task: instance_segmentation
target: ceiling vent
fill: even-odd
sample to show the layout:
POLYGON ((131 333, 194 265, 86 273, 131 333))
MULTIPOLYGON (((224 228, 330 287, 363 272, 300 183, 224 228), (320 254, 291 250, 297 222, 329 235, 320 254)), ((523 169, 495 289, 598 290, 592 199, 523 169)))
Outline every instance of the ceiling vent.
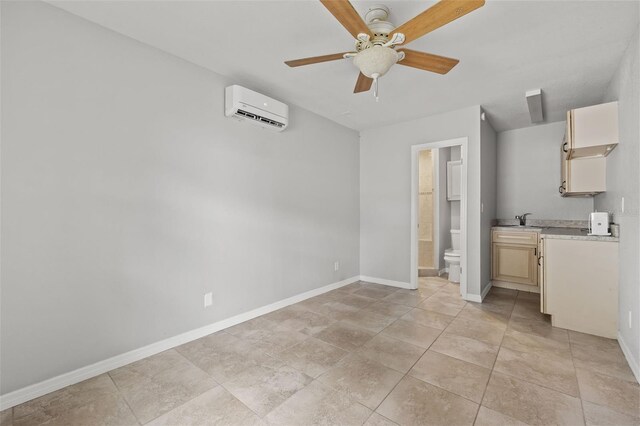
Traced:
POLYGON ((527 102, 530 116, 531 120, 531 123, 541 123, 544 119, 543 115, 542 102, 542 93, 541 89, 534 89, 536 90, 527 91, 525 95, 527 102))

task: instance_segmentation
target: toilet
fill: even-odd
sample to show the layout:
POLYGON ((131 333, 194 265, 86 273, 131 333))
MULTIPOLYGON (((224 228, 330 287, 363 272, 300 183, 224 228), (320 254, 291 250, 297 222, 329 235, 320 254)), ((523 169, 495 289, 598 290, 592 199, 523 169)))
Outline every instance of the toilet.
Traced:
POLYGON ((451 237, 452 248, 446 249, 444 255, 445 265, 448 272, 448 277, 449 281, 456 283, 460 283, 460 230, 450 229, 451 237))

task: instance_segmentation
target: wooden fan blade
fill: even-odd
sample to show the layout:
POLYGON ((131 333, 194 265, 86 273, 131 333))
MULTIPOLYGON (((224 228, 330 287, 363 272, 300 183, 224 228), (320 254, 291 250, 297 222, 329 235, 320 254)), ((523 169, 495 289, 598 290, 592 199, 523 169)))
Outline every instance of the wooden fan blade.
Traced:
POLYGON ((369 91, 372 85, 373 81, 373 79, 365 76, 364 74, 360 73, 357 80, 354 90, 354 93, 357 93, 369 91))
POLYGON ((399 50, 405 53, 405 58, 397 63, 398 64, 416 68, 441 74, 446 74, 455 66, 459 63, 459 60, 436 55, 407 49, 401 49, 399 50))
POLYGON ((405 37, 404 45, 432 31, 455 20, 484 5, 485 0, 440 0, 439 2, 407 22, 396 28, 392 33, 403 33, 405 37))
POLYGON ((349 52, 340 53, 320 56, 304 58, 295 60, 285 61, 285 64, 291 67, 295 67, 312 64, 343 59, 344 59, 344 54, 349 52))
POLYGON ((348 0, 320 0, 321 2, 347 30, 356 39, 359 33, 364 33, 372 36, 371 32, 363 20, 348 0))

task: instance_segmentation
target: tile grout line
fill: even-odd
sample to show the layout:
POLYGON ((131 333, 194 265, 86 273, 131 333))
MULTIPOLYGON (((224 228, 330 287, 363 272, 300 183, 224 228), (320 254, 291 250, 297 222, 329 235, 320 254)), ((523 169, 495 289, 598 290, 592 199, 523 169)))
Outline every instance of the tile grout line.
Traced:
MULTIPOLYGON (((372 413, 377 413, 377 410, 397 387, 409 374, 409 373, 429 349, 442 334, 445 330, 443 328, 438 335, 429 345, 418 358, 391 389, 384 397, 381 401, 375 408, 372 413)), ((439 289, 432 295, 426 298, 419 303, 420 304, 434 296, 442 290, 439 289)), ((462 308, 458 313, 454 318, 461 312, 462 308)), ((408 376, 412 378, 412 376, 408 376)))
POLYGON ((510 320, 511 322, 511 317, 515 308, 520 291, 518 289, 514 300, 509 313, 509 317, 507 321, 507 326, 504 331, 499 345, 498 346, 498 350, 492 366, 489 373, 489 377, 486 384, 482 394, 474 420, 474 425, 477 420, 478 415, 486 394, 487 388, 488 390, 489 383, 494 372, 495 365, 503 343, 510 320))
MULTIPOLYGON (((526 379, 512 375, 513 374, 498 372, 496 370, 496 373, 502 374, 515 379, 531 385, 541 387, 579 400, 581 405, 581 409, 583 416, 583 425, 586 418, 584 411, 583 401, 580 395, 580 391, 578 388, 579 396, 574 396, 560 390, 536 383, 530 381, 526 379)), ((573 354, 569 330, 567 330, 567 341, 569 345, 570 349, 570 355, 571 361, 575 372, 576 368, 573 359, 573 354)), ((537 321, 537 320, 524 317, 515 317, 516 319, 520 318, 526 320, 537 321)), ((542 337, 535 334, 524 332, 519 332, 521 333, 538 337, 542 337)), ((495 362, 491 372, 493 376, 495 366, 495 362)), ((517 298, 512 309, 512 312, 518 300, 517 298)), ((509 322, 514 318, 510 315, 509 322)), ((499 348, 502 349, 502 341, 499 348)), ((521 291, 518 291, 518 296, 521 291)), ((557 329, 565 330, 559 328, 557 329)), ((604 406, 605 408, 609 407, 604 406)), ((612 411, 619 412, 614 410, 612 411)), ((505 334, 506 336, 506 329, 505 334)), ((486 395, 486 388, 485 393, 486 395)), ((484 400, 484 393, 483 398, 484 400)), ((504 335, 503 338, 504 341, 504 335)))
MULTIPOLYGON (((372 414, 370 416, 374 413, 380 414, 376 412, 379 407, 386 399, 397 386, 408 374, 408 373, 424 354, 435 341, 441 335, 444 330, 443 328, 433 341, 422 353, 418 358, 412 365, 406 373, 403 373, 390 367, 387 367, 375 361, 371 360, 373 362, 383 367, 388 368, 399 373, 404 374, 399 380, 392 388, 384 397, 378 405, 372 410, 372 414)), ((394 321, 372 336, 368 341, 372 340, 372 339, 381 334, 384 330, 397 322, 400 318, 406 314, 404 314, 395 319, 394 321)), ((428 299, 434 296, 442 290, 440 288, 431 295, 421 300, 418 305, 422 303, 428 299)), ((387 302, 409 307, 412 309, 406 313, 414 309, 420 309, 416 306, 411 306, 399 303, 388 301, 387 302)), ((402 289, 398 289, 383 298, 377 301, 383 301, 387 297, 398 292, 398 291, 402 289)), ((359 350, 364 344, 359 347, 353 351, 349 353, 349 355, 353 354, 357 354, 359 350)), ((316 378, 316 380, 323 375, 330 371, 335 367, 329 369, 316 378)), ((392 336, 387 336, 404 343, 408 343, 396 338, 392 336)), ((363 328, 355 325, 352 326, 365 330, 367 330, 363 328)), ((358 401, 357 402, 364 406, 368 409, 371 409, 358 401)), ((442 285, 444 286, 439 286, 443 288, 446 284, 442 285)), ((376 301, 371 304, 377 303, 376 301)), ((323 384, 325 383, 319 382, 323 384)), ((419 348, 423 349, 422 347, 419 348)), ((352 294, 354 293, 349 293, 352 294)), ((466 302, 465 305, 466 307, 466 302)), ((434 327, 429 327, 432 328, 434 327)), ((412 345, 415 346, 417 345, 412 345)))
POLYGON ((137 415, 131 406, 129 402, 125 396, 121 391, 119 386, 117 384, 113 378, 110 373, 115 370, 112 370, 106 373, 106 374, 114 385, 118 394, 122 398, 129 409, 133 415, 139 425, 142 425, 142 423, 139 419, 137 415))
MULTIPOLYGON (((212 380, 217 385, 212 388, 208 389, 197 395, 187 400, 168 411, 157 416, 145 423, 144 424, 147 424, 166 414, 167 414, 183 406, 207 392, 213 389, 218 386, 222 386, 213 376, 196 365, 189 359, 183 354, 176 349, 180 346, 168 350, 166 351, 173 350, 181 357, 185 360, 195 368, 199 370, 212 380)), ((234 398, 236 397, 232 394, 231 394, 234 398)), ((143 424, 140 421, 141 426, 143 424)))
MULTIPOLYGON (((527 379, 521 377, 515 376, 512 374, 504 372, 496 372, 496 373, 504 375, 532 385, 544 388, 582 401, 581 395, 575 396, 567 393, 563 391, 556 388, 553 388, 543 384, 533 382, 527 379)), ((570 349, 570 355, 571 361, 575 371, 575 366, 573 362, 573 356, 571 351, 570 338, 568 338, 570 349)), ((535 334, 524 332, 517 331, 520 333, 535 337, 544 338, 535 334)), ((538 321, 538 320, 521 317, 516 317, 516 319, 520 319, 532 321, 538 321)), ((505 348, 517 352, 526 353, 515 349, 505 348)), ((569 331, 569 330, 553 327, 557 329, 569 331)), ((502 348, 502 342, 499 347, 502 348)), ((509 321, 511 321, 511 317, 509 321)))
MULTIPOLYGON (((276 354, 266 354, 269 356, 284 363, 288 366, 299 372, 312 379, 306 386, 299 390, 295 392, 288 397, 263 416, 261 416, 253 410, 251 408, 247 407, 250 411, 254 413, 258 418, 262 419, 274 411, 280 406, 285 403, 288 399, 292 397, 296 394, 316 381, 320 384, 329 388, 332 388, 317 379, 334 368, 330 368, 322 373, 316 377, 310 376, 296 368, 291 365, 285 361, 278 358, 276 354)), ((329 345, 347 352, 347 354, 340 359, 336 364, 338 363, 351 354, 356 352, 356 350, 352 351, 346 350, 323 340, 317 338, 314 336, 322 331, 318 331, 320 332, 307 336, 305 340, 289 347, 285 348, 280 352, 282 352, 297 346, 305 342, 311 338, 313 338, 329 345)), ((374 304, 383 299, 369 298, 373 300, 370 304, 358 309, 358 311, 374 304)), ((225 387, 223 383, 219 384, 232 396, 237 399, 231 391, 225 387)), ((307 311, 312 312, 316 314, 327 318, 331 318, 321 313, 317 312, 307 309, 307 311)), ((359 404, 368 409, 369 408, 358 401, 351 397, 350 397, 353 401, 355 403, 359 404)), ((365 331, 370 331, 361 327, 351 324, 349 324, 365 331)), ((346 292, 347 294, 352 295, 361 289, 350 292, 346 292)), ((249 340, 239 336, 234 336, 243 340, 249 340)), ((340 322, 342 320, 336 320, 333 324, 340 322)), ((365 297, 367 296, 354 295, 360 297, 365 297)), ((371 337, 373 338, 380 333, 378 333, 371 337)), ((395 293, 395 289, 391 294, 395 293)), ((293 331, 298 331, 296 330, 290 330, 293 331)), ((293 306, 298 304, 294 304, 293 306)), ((243 402, 239 400, 239 402, 243 402)))
MULTIPOLYGON (((320 374, 316 377, 311 377, 312 381, 303 388, 297 391, 284 400, 282 403, 275 407, 263 417, 257 416, 262 419, 275 410, 296 394, 316 381, 321 385, 331 389, 335 389, 319 380, 320 377, 332 370, 344 359, 350 355, 357 354, 357 352, 363 345, 360 346, 352 351, 347 350, 334 345, 321 339, 316 338, 315 335, 322 332, 322 330, 308 337, 315 339, 347 352, 341 359, 337 361, 335 365, 320 374)), ((381 301, 388 296, 397 292, 399 289, 390 293, 383 298, 380 299, 370 298, 375 300, 362 308, 358 308, 359 311, 381 301)), ((353 400, 354 403, 358 404, 371 411, 371 413, 367 419, 372 416, 375 411, 370 409, 370 408, 351 396, 347 394, 348 397, 353 400)), ((380 331, 374 334, 368 341, 369 341, 378 335, 387 327, 396 322, 399 317, 398 316, 395 320, 380 331)), ((371 331, 357 325, 346 322, 348 324, 364 331, 371 332, 371 331)), ((354 295, 358 297, 367 297, 353 294, 362 289, 360 289, 349 292, 344 292, 350 295, 354 295)), ((322 316, 329 317, 318 312, 310 311, 322 316)), ((286 349, 292 348, 304 342, 301 342, 286 349)), ((344 322, 341 320, 337 320, 333 324, 344 322)), ((286 361, 281 361, 286 364, 290 366, 286 361)), ((295 369, 292 365, 291 367, 295 369)))
MULTIPOLYGON (((411 366, 407 371, 386 395, 376 407, 373 411, 375 413, 379 414, 381 413, 377 413, 377 410, 388 397, 396 388, 401 381, 407 377, 408 377, 422 381, 422 380, 415 378, 414 377, 409 375, 410 372, 413 368, 430 348, 435 342, 444 332, 448 326, 453 320, 443 329, 438 331, 440 331, 436 337, 428 346, 411 366)), ((436 311, 432 311, 425 309, 419 308, 418 306, 427 300, 433 297, 437 294, 441 292, 443 290, 440 288, 439 289, 435 291, 436 292, 420 301, 421 302, 417 305, 412 307, 412 311, 414 309, 420 309, 431 312, 440 313, 436 311)), ((454 320, 460 314, 466 305, 466 301, 463 306, 454 317, 454 320)), ((387 336, 389 337, 399 341, 403 341, 392 336, 387 336)), ((433 386, 435 386, 448 392, 450 392, 445 389, 441 388, 438 386, 427 383, 433 386)), ((432 327, 424 326, 425 327, 432 328, 436 328, 432 327)), ((384 329, 379 333, 377 334, 381 334, 384 329)), ((446 284, 443 284, 445 285, 439 287, 442 287, 446 286, 446 284)), ((404 305, 407 306, 409 305, 404 305)), ((391 325, 394 323, 390 324, 391 325)), ((420 325, 422 324, 417 324, 420 325)), ((393 370, 396 371, 398 370, 393 370)))
POLYGON ((573 353, 573 346, 571 342, 571 334, 567 331, 567 335, 571 360, 576 378, 576 382, 578 389, 578 398, 580 402, 581 410, 583 418, 583 424, 586 424, 586 414, 584 409, 584 405, 582 397, 582 393, 580 389, 580 385, 577 374, 577 370, 575 365, 573 353))

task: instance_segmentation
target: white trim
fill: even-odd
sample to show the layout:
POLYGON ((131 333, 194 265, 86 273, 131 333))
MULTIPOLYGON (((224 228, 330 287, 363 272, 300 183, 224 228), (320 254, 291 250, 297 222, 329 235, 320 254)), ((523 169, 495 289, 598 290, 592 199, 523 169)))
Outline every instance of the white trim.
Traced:
POLYGON ((4 395, 0 395, 0 411, 36 398, 65 387, 99 375, 139 360, 178 346, 257 317, 318 295, 344 286, 359 280, 360 276, 356 276, 331 284, 296 295, 255 309, 166 339, 95 363, 17 390, 4 395))
POLYGON ((636 381, 640 383, 640 363, 634 357, 631 351, 627 345, 620 332, 618 332, 617 339, 623 353, 636 379, 636 381))
POLYGON ((475 295, 471 294, 471 295, 467 294, 467 298, 465 300, 471 301, 473 302, 482 303, 484 299, 489 292, 492 287, 492 282, 489 282, 488 284, 481 293, 481 295, 475 295))
MULTIPOLYGON (((467 159, 468 137, 459 138, 428 143, 411 146, 411 209, 410 232, 411 237, 410 260, 410 288, 414 289, 418 288, 418 264, 417 259, 418 237, 417 233, 418 213, 418 155, 419 151, 427 149, 442 148, 454 146, 461 146, 461 159, 462 163, 461 174, 461 206, 460 210, 461 250, 461 269, 460 290, 461 296, 468 301, 467 286, 467 277, 468 273, 467 262, 468 254, 467 237, 468 221, 469 213, 467 209, 467 171, 468 163, 467 159)), ((478 297, 480 295, 471 295, 478 297)))
POLYGON ((416 289, 409 283, 403 282, 374 277, 366 276, 360 276, 360 281, 364 281, 372 283, 380 284, 385 285, 407 289, 416 289))
POLYGON ((434 215, 433 216, 434 220, 432 237, 434 246, 433 248, 434 264, 434 269, 440 270, 440 194, 440 151, 437 149, 432 151, 433 170, 434 180, 433 191, 432 191, 434 215))
POLYGON ((493 284, 490 280, 489 283, 484 289, 480 295, 474 294, 467 294, 467 297, 464 299, 470 301, 468 302, 473 302, 482 303, 482 302, 489 292, 489 291, 493 285, 493 284))

